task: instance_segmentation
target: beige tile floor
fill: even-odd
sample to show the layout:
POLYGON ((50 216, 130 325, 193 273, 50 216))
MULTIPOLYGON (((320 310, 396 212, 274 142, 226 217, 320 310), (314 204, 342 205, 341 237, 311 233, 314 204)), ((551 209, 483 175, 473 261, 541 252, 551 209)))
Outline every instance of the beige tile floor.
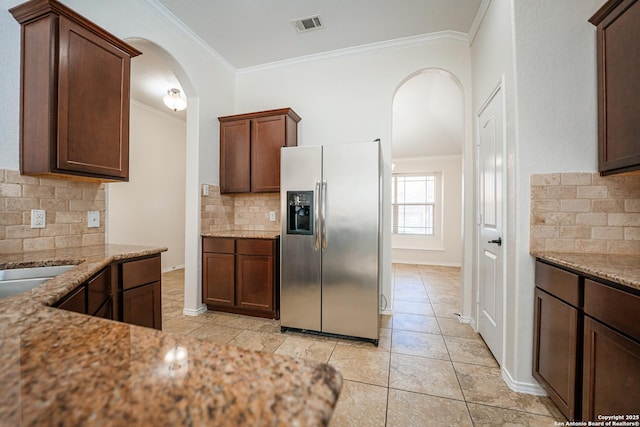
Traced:
POLYGON ((512 392, 502 379, 498 365, 482 340, 468 325, 459 322, 455 313, 459 311, 460 291, 460 268, 393 264, 393 316, 381 316, 380 342, 378 347, 362 342, 313 336, 289 332, 282 335, 278 321, 210 311, 196 318, 182 315, 184 276, 183 269, 163 274, 162 300, 163 312, 163 330, 260 351, 303 358, 333 365, 342 372, 344 385, 331 422, 331 427, 338 426, 553 426, 555 420, 564 421, 550 399, 512 392))

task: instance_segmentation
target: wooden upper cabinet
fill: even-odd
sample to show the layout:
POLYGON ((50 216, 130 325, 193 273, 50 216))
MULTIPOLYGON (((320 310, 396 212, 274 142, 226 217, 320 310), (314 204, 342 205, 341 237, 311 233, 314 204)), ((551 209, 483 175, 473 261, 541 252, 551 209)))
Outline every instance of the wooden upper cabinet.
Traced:
POLYGON ((221 192, 226 193, 237 193, 250 192, 251 188, 250 183, 250 172, 251 158, 250 151, 251 125, 250 120, 240 120, 229 122, 220 122, 220 182, 221 192))
POLYGON ((599 171, 604 175, 632 172, 640 173, 640 121, 637 114, 640 109, 640 44, 640 2, 633 0, 609 0, 588 20, 597 27, 598 110, 599 171))
POLYGON ((55 0, 32 0, 9 10, 22 27, 21 98, 21 174, 51 176, 79 176, 104 181, 127 181, 129 173, 129 113, 130 59, 141 53, 55 0))
POLYGON ((280 192, 280 149, 284 146, 297 146, 297 124, 301 119, 292 109, 286 108, 224 117, 220 117, 220 187, 222 193, 275 192, 280 192))

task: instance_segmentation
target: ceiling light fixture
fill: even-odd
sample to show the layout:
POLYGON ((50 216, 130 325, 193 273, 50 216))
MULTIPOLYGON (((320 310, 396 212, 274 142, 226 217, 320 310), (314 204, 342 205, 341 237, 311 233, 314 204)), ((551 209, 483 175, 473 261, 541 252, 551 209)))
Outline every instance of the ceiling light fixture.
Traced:
POLYGON ((182 98, 180 94, 180 90, 176 88, 172 88, 167 91, 168 95, 164 96, 163 99, 164 104, 175 112, 184 110, 187 106, 187 102, 186 99, 182 98))

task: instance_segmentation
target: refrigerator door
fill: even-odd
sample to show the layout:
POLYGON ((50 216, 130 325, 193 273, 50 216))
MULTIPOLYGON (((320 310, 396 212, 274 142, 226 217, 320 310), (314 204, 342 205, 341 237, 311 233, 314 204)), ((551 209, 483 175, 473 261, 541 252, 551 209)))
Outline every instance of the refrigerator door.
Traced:
POLYGON ((379 290, 378 269, 380 204, 379 151, 379 143, 366 143, 327 145, 323 146, 323 180, 326 184, 323 193, 325 215, 324 222, 322 269, 322 332, 339 334, 378 340, 379 331, 379 290))
POLYGON ((321 331, 321 264, 319 206, 318 189, 321 185, 322 161, 322 146, 310 146, 308 147, 283 147, 281 151, 281 286, 280 298, 281 302, 280 325, 284 327, 321 331), (297 234, 287 233, 287 214, 289 210, 287 194, 307 192, 314 191, 310 200, 313 234, 297 234))

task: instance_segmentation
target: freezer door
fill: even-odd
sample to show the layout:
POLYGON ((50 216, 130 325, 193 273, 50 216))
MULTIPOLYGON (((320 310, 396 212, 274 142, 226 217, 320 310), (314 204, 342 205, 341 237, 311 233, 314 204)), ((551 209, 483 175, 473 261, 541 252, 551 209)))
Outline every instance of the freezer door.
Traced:
POLYGON ((321 256, 319 236, 318 203, 319 199, 317 189, 321 184, 322 146, 310 146, 308 147, 282 147, 281 152, 281 241, 281 267, 280 318, 282 327, 305 329, 317 331, 321 331, 321 256), (288 193, 301 193, 307 191, 313 191, 310 214, 313 218, 313 234, 292 234, 287 231, 288 193))
POLYGON ((322 328, 323 332, 373 339, 378 339, 379 323, 379 282, 378 268, 380 207, 379 202, 379 143, 368 143, 323 145, 323 179, 326 184, 323 197, 326 201, 325 205, 324 232, 322 246, 326 247, 323 253, 322 328))

